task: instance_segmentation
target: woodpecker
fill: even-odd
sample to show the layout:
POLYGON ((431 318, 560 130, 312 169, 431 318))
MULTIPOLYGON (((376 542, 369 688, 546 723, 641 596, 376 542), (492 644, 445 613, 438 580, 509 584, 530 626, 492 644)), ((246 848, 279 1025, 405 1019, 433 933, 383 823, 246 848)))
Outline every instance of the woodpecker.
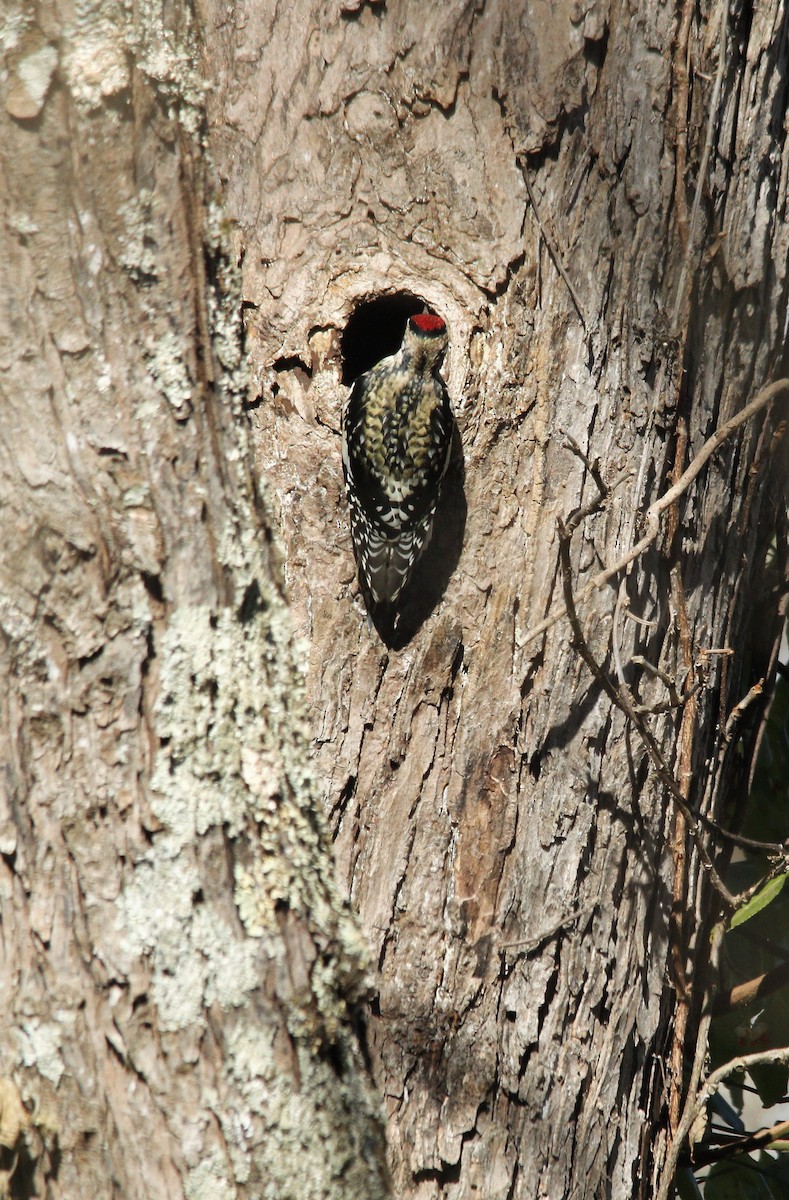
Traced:
POLYGON ((453 429, 453 420, 446 388, 439 372, 448 341, 445 321, 436 315, 425 313, 409 317, 399 352, 382 360, 355 381, 343 413, 343 466, 350 513, 351 533, 362 586, 375 605, 394 606, 429 540, 441 486, 449 460, 453 429))

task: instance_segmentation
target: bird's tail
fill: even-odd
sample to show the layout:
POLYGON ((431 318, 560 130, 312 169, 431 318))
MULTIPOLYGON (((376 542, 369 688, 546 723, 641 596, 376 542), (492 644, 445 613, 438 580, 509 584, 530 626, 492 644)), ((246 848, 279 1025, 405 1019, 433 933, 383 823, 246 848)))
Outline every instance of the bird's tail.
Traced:
POLYGON ((377 530, 369 532, 362 549, 360 565, 363 580, 377 604, 392 604, 396 602, 409 580, 415 565, 426 545, 429 535, 429 528, 421 524, 409 530, 402 531, 395 537, 389 537, 377 530))

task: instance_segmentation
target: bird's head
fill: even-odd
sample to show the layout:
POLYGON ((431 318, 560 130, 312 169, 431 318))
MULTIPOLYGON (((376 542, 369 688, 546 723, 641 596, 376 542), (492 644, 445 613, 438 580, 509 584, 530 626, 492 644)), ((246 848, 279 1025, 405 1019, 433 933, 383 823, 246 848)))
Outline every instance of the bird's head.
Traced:
POLYGON ((409 317, 403 340, 403 349, 430 370, 436 370, 440 365, 448 345, 448 334, 445 321, 440 317, 431 313, 421 313, 409 317))

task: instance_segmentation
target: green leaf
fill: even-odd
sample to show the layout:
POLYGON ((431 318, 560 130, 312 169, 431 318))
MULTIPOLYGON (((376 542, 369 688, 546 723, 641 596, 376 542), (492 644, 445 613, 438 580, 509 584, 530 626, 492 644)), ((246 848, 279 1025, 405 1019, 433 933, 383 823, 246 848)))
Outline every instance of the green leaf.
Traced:
POLYGON ((780 1155, 776 1158, 766 1153, 760 1153, 758 1157, 742 1155, 714 1165, 702 1185, 705 1200, 787 1200, 787 1156, 780 1155))
POLYGON ((770 904, 781 891, 789 878, 789 874, 785 873, 771 880, 753 896, 748 902, 735 912, 730 921, 729 929, 733 929, 742 924, 761 911, 770 904))
POLYGON ((759 1176, 738 1164, 730 1161, 724 1164, 717 1164, 712 1167, 703 1185, 704 1200, 766 1200, 766 1194, 759 1176))
POLYGON ((786 1093, 787 1083, 789 1079, 789 1067, 779 1063, 773 1063, 751 1068, 749 1073, 752 1083, 756 1088, 761 1102, 765 1109, 770 1108, 780 1102, 786 1093))
POLYGON ((702 1200, 702 1192, 691 1169, 689 1168, 681 1168, 678 1172, 675 1181, 678 1195, 681 1200, 702 1200))
POLYGON ((747 836, 762 840, 782 842, 787 836, 787 781, 789 777, 789 679, 782 676, 777 681, 749 798, 745 832, 747 836))

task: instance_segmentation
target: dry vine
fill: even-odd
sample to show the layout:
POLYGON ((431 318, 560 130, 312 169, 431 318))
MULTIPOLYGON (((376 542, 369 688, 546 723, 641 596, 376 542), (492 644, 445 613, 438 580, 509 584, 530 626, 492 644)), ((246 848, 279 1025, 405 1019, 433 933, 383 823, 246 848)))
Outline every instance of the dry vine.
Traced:
MULTIPOLYGON (((661 515, 685 493, 701 472, 710 458, 727 439, 753 417, 779 398, 789 396, 789 379, 784 378, 776 381, 762 389, 742 410, 715 431, 674 485, 668 488, 664 494, 647 509, 644 515, 647 531, 643 537, 611 566, 598 573, 578 592, 570 596, 574 608, 586 600, 647 551, 659 537, 661 515)), ((524 634, 521 642, 522 647, 535 640, 570 613, 565 595, 565 607, 558 609, 524 634)))
POLYGON ((682 1146, 688 1137, 695 1122, 701 1116, 708 1101, 727 1077, 737 1071, 775 1063, 789 1063, 789 1047, 741 1056, 712 1071, 698 1088, 693 1088, 688 1098, 675 1136, 672 1140, 667 1155, 662 1180, 656 1195, 656 1200, 667 1200, 674 1183, 674 1178, 682 1146))
POLYGON ((663 785, 687 824, 689 832, 695 843, 703 867, 715 889, 728 907, 735 909, 743 905, 763 885, 764 879, 736 897, 729 891, 716 869, 703 838, 703 826, 741 845, 764 851, 777 857, 785 870, 786 847, 778 843, 763 843, 730 834, 713 820, 690 807, 684 790, 677 781, 646 722, 644 709, 637 704, 625 680, 621 664, 617 664, 618 682, 614 681, 595 658, 586 642, 577 613, 577 604, 624 569, 651 546, 659 535, 661 514, 675 504, 698 476, 713 453, 739 428, 780 396, 789 395, 789 379, 781 379, 767 386, 734 417, 716 430, 680 477, 646 512, 647 533, 632 549, 611 567, 599 573, 579 593, 573 594, 570 554, 571 539, 580 522, 599 508, 611 490, 602 479, 596 464, 591 463, 572 439, 567 440, 572 452, 584 461, 599 493, 591 502, 575 511, 566 522, 558 521, 560 563, 565 607, 545 620, 525 637, 527 643, 566 615, 572 630, 572 642, 597 681, 612 701, 635 727, 663 785))
MULTIPOLYGON (((645 513, 647 531, 642 539, 610 568, 599 573, 579 593, 573 593, 570 551, 572 536, 582 520, 599 509, 612 489, 606 486, 595 463, 591 463, 572 439, 567 439, 570 450, 584 462, 599 492, 591 502, 579 508, 564 522, 558 521, 559 558, 565 607, 541 623, 525 637, 527 643, 566 615, 572 629, 572 643, 603 690, 634 726, 664 786, 693 839, 703 868, 718 894, 731 909, 739 907, 764 884, 764 879, 737 897, 730 892, 717 871, 703 839, 703 826, 745 847, 774 855, 781 865, 772 870, 786 870, 787 846, 741 838, 723 829, 712 819, 691 809, 684 779, 678 783, 646 722, 648 710, 636 702, 624 676, 624 670, 617 651, 618 642, 616 626, 613 632, 616 682, 594 657, 583 633, 576 605, 642 555, 656 540, 660 532, 660 516, 673 507, 703 469, 710 457, 736 430, 778 398, 789 395, 789 380, 781 379, 761 390, 756 397, 709 438, 691 464, 645 513)), ((679 1111, 679 1096, 671 1125, 672 1135, 657 1200, 665 1200, 673 1181, 682 1147, 708 1099, 726 1076, 739 1068, 763 1062, 787 1061, 789 1050, 772 1051, 762 1055, 752 1055, 724 1065, 701 1083, 710 1017, 709 1012, 702 1018, 690 1085, 681 1115, 679 1111)), ((762 692, 763 680, 731 711, 723 737, 728 743, 744 710, 762 692)), ((669 690, 672 708, 686 703, 697 692, 698 684, 678 696, 673 678, 663 678, 669 690)), ((753 981, 747 997, 732 999, 735 1004, 749 998, 754 987, 769 987, 773 981, 765 979, 753 981)), ((773 1130, 754 1135, 753 1146, 761 1145, 773 1130)), ((641 665, 662 676, 660 671, 641 659, 641 665)), ((616 613, 624 611, 621 588, 616 613)), ((778 970, 777 977, 784 978, 785 967, 778 970)))

